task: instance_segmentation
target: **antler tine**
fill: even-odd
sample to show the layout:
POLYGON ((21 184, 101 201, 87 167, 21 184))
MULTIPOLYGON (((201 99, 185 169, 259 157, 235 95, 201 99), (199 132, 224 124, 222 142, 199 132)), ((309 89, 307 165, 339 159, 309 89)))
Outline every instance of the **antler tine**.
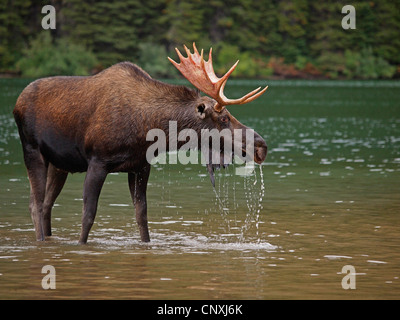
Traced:
MULTIPOLYGON (((167 57, 170 62, 179 70, 180 63, 179 62, 179 64, 172 59, 173 58, 167 57)), ((180 60, 180 61, 181 63, 182 62, 184 58, 180 52, 176 47, 175 50, 180 60)))
POLYGON ((261 88, 262 87, 259 87, 249 93, 245 95, 241 98, 238 100, 242 101, 246 101, 249 98, 257 93, 261 88))
POLYGON ((265 87, 262 91, 258 92, 261 88, 262 87, 259 87, 252 91, 248 93, 242 97, 238 99, 230 99, 226 98, 223 92, 225 85, 227 81, 224 81, 220 89, 219 94, 220 99, 216 101, 218 102, 214 108, 218 111, 222 111, 223 106, 230 105, 239 105, 248 103, 254 100, 263 94, 268 88, 268 86, 265 87))
POLYGON ((204 64, 205 64, 205 62, 203 56, 203 49, 201 49, 201 53, 199 54, 198 50, 194 42, 193 43, 194 55, 195 55, 197 59, 198 56, 200 60, 200 64, 201 66, 203 71, 206 72, 204 64))
POLYGON ((193 42, 193 44, 194 54, 200 55, 199 54, 199 53, 195 44, 195 42, 193 42))
POLYGON ((230 69, 221 79, 221 80, 219 81, 224 82, 226 83, 227 80, 231 74, 235 69, 239 62, 239 60, 237 60, 237 61, 230 69))
POLYGON ((257 93, 256 92, 262 87, 260 87, 246 95, 243 97, 245 98, 243 102, 239 104, 242 104, 250 102, 254 100, 263 94, 268 88, 268 86, 266 86, 263 90, 257 93), (251 95, 254 93, 254 94, 252 97, 251 95), (251 96, 249 97, 247 99, 247 96, 251 96))
POLYGON ((216 76, 213 68, 212 53, 212 47, 211 47, 209 52, 209 56, 208 60, 205 64, 205 68, 206 74, 209 80, 210 81, 216 84, 217 84, 220 79, 216 76))
POLYGON ((169 57, 167 57, 170 62, 171 62, 177 69, 179 64, 174 61, 174 60, 169 57))
POLYGON ((184 48, 187 54, 188 58, 193 59, 191 57, 192 55, 190 51, 186 46, 185 44, 184 47, 184 48))

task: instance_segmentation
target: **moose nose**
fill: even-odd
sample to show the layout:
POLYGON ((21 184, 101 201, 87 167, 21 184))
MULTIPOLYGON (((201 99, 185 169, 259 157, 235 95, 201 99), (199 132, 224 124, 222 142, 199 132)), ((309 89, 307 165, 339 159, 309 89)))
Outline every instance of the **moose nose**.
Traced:
POLYGON ((259 164, 261 164, 265 159, 267 155, 267 145, 265 141, 259 136, 257 137, 255 137, 254 146, 255 144, 254 157, 254 161, 259 164))

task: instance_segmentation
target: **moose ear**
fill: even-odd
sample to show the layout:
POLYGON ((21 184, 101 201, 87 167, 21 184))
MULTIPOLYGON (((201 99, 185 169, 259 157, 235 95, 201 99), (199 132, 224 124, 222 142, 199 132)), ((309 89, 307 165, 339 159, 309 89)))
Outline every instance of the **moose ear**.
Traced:
POLYGON ((203 104, 199 104, 196 108, 196 112, 200 119, 204 119, 206 115, 206 106, 203 104))

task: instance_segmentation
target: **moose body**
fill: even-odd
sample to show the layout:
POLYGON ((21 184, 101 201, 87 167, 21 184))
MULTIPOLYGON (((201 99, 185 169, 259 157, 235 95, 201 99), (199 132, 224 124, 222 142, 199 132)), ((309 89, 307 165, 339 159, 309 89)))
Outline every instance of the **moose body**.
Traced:
MULTIPOLYGON (((68 173, 86 172, 83 190, 83 206, 82 227, 79 243, 86 243, 96 214, 98 198, 107 174, 111 172, 127 172, 130 192, 134 203, 141 241, 150 241, 147 222, 147 213, 146 190, 151 166, 146 156, 146 151, 152 142, 145 139, 149 130, 157 128, 162 130, 168 134, 169 121, 175 120, 179 130, 186 128, 194 129, 199 135, 202 129, 226 128, 243 130, 247 128, 238 121, 224 108, 217 112, 214 108, 217 102, 212 98, 200 95, 200 91, 182 86, 167 84, 153 79, 144 71, 130 62, 121 62, 93 76, 81 77, 50 77, 37 80, 28 85, 19 96, 13 113, 17 124, 21 141, 31 189, 29 207, 34 225, 37 240, 42 240, 51 235, 51 209, 66 180, 68 173)), ((255 132, 255 161, 261 163, 265 158, 267 149, 264 140, 255 132)))

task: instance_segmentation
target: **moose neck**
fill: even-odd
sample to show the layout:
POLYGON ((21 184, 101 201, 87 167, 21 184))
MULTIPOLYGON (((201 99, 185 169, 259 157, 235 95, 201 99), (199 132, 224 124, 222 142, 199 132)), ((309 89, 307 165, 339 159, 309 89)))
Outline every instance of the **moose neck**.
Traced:
MULTIPOLYGON (((191 144, 190 149, 198 147, 199 137, 196 118, 196 114, 194 110, 194 102, 197 99, 179 101, 179 95, 171 95, 165 96, 152 96, 152 105, 146 110, 151 110, 151 113, 157 115, 151 117, 152 123, 151 127, 148 127, 142 132, 145 133, 146 158, 149 163, 155 157, 165 152, 179 150, 186 141, 179 141, 186 139, 186 135, 180 135, 184 129, 190 129, 191 136, 190 139, 191 144), (153 102, 158 99, 158 103, 153 102)), ((177 153, 171 153, 169 156, 169 163, 177 163, 177 153)))
POLYGON ((200 95, 199 91, 188 88, 184 86, 179 86, 162 83, 157 81, 158 87, 161 83, 162 89, 158 91, 157 97, 153 96, 152 107, 155 110, 154 115, 152 128, 157 128, 162 130, 166 135, 178 133, 183 130, 190 128, 200 132, 200 128, 197 128, 198 124, 198 120, 194 111, 195 104, 200 95))

